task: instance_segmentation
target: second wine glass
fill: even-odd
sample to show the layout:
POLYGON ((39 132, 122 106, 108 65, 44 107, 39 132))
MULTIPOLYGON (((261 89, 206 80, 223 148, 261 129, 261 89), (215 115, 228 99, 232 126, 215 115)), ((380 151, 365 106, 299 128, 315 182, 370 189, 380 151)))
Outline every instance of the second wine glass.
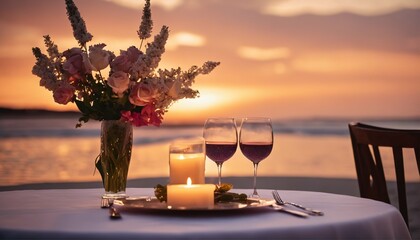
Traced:
POLYGON ((254 169, 254 173, 253 192, 250 196, 255 198, 259 198, 257 191, 256 183, 257 175, 257 171, 259 162, 263 160, 269 156, 272 150, 273 144, 273 131, 271 122, 271 118, 244 118, 241 125, 239 141, 240 148, 243 154, 248 159, 253 162, 254 169))
POLYGON ((203 135, 205 140, 206 148, 206 156, 216 163, 218 170, 218 185, 221 186, 221 175, 222 167, 223 163, 232 157, 236 151, 238 141, 236 124, 234 118, 208 118, 204 126, 203 135))

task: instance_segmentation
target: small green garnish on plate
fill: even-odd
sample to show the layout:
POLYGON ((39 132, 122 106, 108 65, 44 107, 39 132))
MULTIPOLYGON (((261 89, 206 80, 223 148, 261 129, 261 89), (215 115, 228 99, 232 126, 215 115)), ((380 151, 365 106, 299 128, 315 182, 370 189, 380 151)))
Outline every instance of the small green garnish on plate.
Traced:
POLYGON ((157 184, 155 188, 154 192, 157 199, 161 202, 167 201, 167 189, 166 185, 157 184))

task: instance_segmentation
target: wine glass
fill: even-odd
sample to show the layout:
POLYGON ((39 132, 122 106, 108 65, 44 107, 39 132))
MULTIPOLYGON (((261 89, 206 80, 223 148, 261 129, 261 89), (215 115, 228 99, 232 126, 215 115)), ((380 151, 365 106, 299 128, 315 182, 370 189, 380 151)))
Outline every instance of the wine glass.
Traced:
POLYGON ((271 122, 271 118, 243 118, 240 131, 239 142, 240 148, 243 154, 248 159, 253 162, 254 172, 253 193, 249 196, 255 198, 259 198, 257 191, 256 185, 257 171, 259 162, 263 160, 269 156, 272 150, 273 144, 273 131, 271 122))
POLYGON ((206 156, 216 163, 218 170, 218 185, 221 186, 221 175, 222 167, 223 163, 232 157, 236 151, 238 141, 236 123, 234 118, 208 118, 205 123, 203 132, 203 136, 205 140, 206 148, 206 156))

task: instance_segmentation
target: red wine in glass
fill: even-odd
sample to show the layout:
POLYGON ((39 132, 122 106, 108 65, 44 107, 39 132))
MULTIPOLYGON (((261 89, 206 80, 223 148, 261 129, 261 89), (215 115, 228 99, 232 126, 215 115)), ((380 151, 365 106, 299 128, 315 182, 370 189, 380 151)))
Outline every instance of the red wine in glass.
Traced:
POLYGON ((239 142, 240 148, 244 156, 248 159, 253 162, 254 170, 254 181, 253 185, 254 191, 250 196, 255 198, 259 198, 257 191, 256 184, 258 164, 263 160, 269 156, 272 150, 273 146, 273 131, 271 122, 271 118, 243 118, 240 131, 239 142))
POLYGON ((269 156, 272 150, 273 144, 272 142, 268 143, 260 142, 252 142, 248 143, 240 143, 240 148, 243 154, 250 160, 254 163, 258 163, 264 159, 269 156))
POLYGON ((222 163, 224 162, 233 156, 236 151, 237 147, 237 143, 235 142, 206 142, 206 153, 209 158, 216 163, 222 163))
POLYGON ((222 167, 223 163, 232 157, 236 151, 237 147, 238 138, 237 133, 236 123, 234 118, 208 118, 204 126, 203 132, 203 136, 205 140, 206 146, 206 153, 207 157, 216 163, 218 170, 218 181, 219 187, 221 184, 221 175, 222 167))

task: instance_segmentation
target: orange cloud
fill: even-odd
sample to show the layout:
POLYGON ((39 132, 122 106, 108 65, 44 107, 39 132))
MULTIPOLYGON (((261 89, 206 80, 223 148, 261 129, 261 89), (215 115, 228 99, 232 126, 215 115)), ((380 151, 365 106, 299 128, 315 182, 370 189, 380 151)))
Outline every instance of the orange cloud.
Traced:
POLYGON ((343 12, 349 12, 362 15, 380 15, 390 13, 404 8, 419 9, 420 7, 420 1, 414 0, 389 0, 385 1, 381 0, 372 0, 368 1, 358 0, 353 1, 341 0, 332 1, 330 0, 318 0, 314 1, 300 0, 290 0, 288 1, 271 1, 262 8, 262 13, 266 14, 282 16, 292 16, 305 14, 328 15, 337 14, 343 12))
POLYGON ((318 51, 306 52, 294 59, 291 64, 294 70, 317 73, 342 74, 361 74, 376 75, 399 76, 420 76, 419 65, 420 67, 420 56, 412 54, 375 51, 351 50, 339 50, 335 51, 318 51))
POLYGON ((242 46, 237 51, 238 54, 243 58, 255 60, 259 61, 263 61, 281 59, 288 58, 290 55, 290 49, 286 48, 287 47, 267 48, 260 48, 256 47, 242 46))
POLYGON ((192 33, 186 32, 180 32, 172 34, 171 35, 167 42, 166 48, 170 50, 174 50, 180 46, 199 47, 204 46, 206 41, 204 37, 200 35, 192 33))
POLYGON ((43 45, 42 35, 37 29, 32 27, 15 24, 0 22, 0 34, 2 37, 0 40, 0 57, 22 57, 26 56, 32 51, 30 46, 43 45), (38 38, 39 35, 42 38, 38 38))
MULTIPOLYGON (((152 3, 153 6, 159 6, 165 9, 166 10, 172 10, 179 6, 183 4, 184 0, 153 0, 152 3)), ((144 1, 134 0, 105 0, 111 2, 112 2, 121 6, 132 8, 138 10, 138 9, 142 9, 144 5, 144 1)))

